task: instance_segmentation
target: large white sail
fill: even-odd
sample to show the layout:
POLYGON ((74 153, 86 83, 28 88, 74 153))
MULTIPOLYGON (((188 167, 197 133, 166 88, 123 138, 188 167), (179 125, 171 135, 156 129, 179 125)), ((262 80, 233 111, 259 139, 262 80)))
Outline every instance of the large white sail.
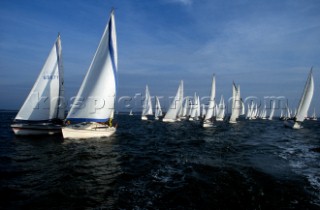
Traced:
POLYGON ((311 69, 306 83, 305 86, 302 96, 300 100, 299 105, 295 119, 296 122, 303 122, 307 116, 308 112, 312 99, 314 91, 314 82, 313 80, 312 69, 311 69))
POLYGON ((180 110, 182 109, 183 97, 183 81, 181 80, 180 84, 175 97, 172 102, 164 118, 163 117, 163 122, 172 122, 176 121, 179 114, 180 114, 180 110))
POLYGON ((236 119, 239 117, 240 113, 241 105, 242 105, 240 95, 240 86, 236 87, 235 83, 233 83, 233 90, 232 107, 232 111, 231 116, 229 122, 230 123, 236 123, 236 119))
POLYGON ((59 34, 56 40, 36 81, 28 96, 25 101, 15 118, 15 120, 36 121, 45 121, 57 119, 64 120, 64 82, 63 73, 62 58, 62 54, 61 39, 59 34))
POLYGON ((146 85, 145 96, 144 102, 143 105, 142 115, 142 119, 147 119, 146 115, 153 115, 152 106, 151 98, 149 90, 148 85, 146 85))
POLYGON ((207 121, 210 121, 214 114, 215 104, 216 87, 216 84, 215 75, 213 75, 212 80, 212 82, 211 91, 209 104, 206 115, 205 114, 205 119, 203 120, 207 121))
POLYGON ((118 60, 117 49, 116 29, 115 26, 114 11, 112 11, 108 22, 106 26, 99 44, 91 64, 83 81, 66 120, 73 122, 104 122, 111 118, 112 119, 114 115, 114 109, 116 93, 116 80, 118 60))

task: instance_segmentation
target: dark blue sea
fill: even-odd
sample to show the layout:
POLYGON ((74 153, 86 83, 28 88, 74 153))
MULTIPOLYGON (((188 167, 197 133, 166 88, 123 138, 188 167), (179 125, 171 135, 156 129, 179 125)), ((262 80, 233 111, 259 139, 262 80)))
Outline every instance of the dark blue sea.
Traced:
POLYGON ((194 122, 180 122, 168 124, 156 121, 141 121, 139 116, 117 115, 118 132, 110 138, 85 140, 63 140, 62 136, 40 137, 16 137, 9 127, 16 112, 1 111, 0 116, 1 127, 0 154, 0 209, 132 209, 136 210, 145 209, 247 209, 320 209, 320 121, 306 121, 302 130, 294 130, 285 128, 282 121, 276 120, 271 121, 267 120, 241 121, 237 124, 217 123, 217 127, 204 129, 194 122))

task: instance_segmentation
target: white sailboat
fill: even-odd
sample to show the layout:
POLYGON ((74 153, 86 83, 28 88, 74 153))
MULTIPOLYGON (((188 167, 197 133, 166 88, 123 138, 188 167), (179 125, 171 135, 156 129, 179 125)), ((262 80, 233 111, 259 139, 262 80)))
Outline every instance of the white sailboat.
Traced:
POLYGON ((116 33, 114 13, 112 9, 110 16, 110 18, 106 26, 99 44, 90 66, 78 92, 76 98, 66 119, 67 126, 62 128, 63 137, 73 139, 106 137, 110 136, 116 132, 116 127, 112 126, 112 120, 114 116, 114 111, 117 85, 116 80, 118 61, 116 33))
POLYGON ((129 116, 133 116, 133 113, 132 108, 129 113, 129 116))
POLYGON ((215 108, 215 102, 216 88, 215 75, 213 75, 212 78, 212 84, 211 88, 210 99, 206 115, 205 116, 202 126, 205 128, 206 127, 213 127, 213 119, 215 108))
POLYGON ((198 118, 198 105, 199 107, 198 101, 198 97, 195 91, 194 96, 194 98, 193 96, 190 112, 190 116, 188 120, 191 121, 197 120, 198 118))
POLYGON ((270 114, 268 120, 273 120, 273 118, 276 106, 276 102, 274 99, 272 102, 270 114))
POLYGON ((293 128, 294 129, 299 129, 303 128, 302 123, 307 115, 312 99, 314 91, 314 82, 312 72, 312 67, 311 69, 306 82, 302 96, 300 100, 299 105, 296 116, 295 117, 293 126, 292 124, 291 126, 287 120, 286 122, 286 126, 289 126, 293 128))
POLYGON ((233 89, 232 106, 232 111, 231 116, 229 122, 230 123, 234 124, 238 122, 236 121, 240 114, 240 110, 242 110, 242 105, 240 95, 240 86, 236 87, 235 83, 233 83, 233 89))
POLYGON ((28 96, 19 111, 14 120, 14 122, 11 126, 16 135, 48 135, 61 133, 61 126, 65 116, 64 93, 64 84, 62 60, 62 51, 60 34, 58 36, 36 81, 28 96))
POLYGON ((267 115, 267 108, 265 103, 264 106, 264 107, 262 111, 261 110, 260 118, 262 119, 266 119, 267 115))
POLYGON ((143 120, 148 120, 147 114, 148 115, 153 115, 152 106, 151 98, 149 90, 148 85, 146 85, 145 96, 143 107, 141 118, 143 120))
POLYGON ((177 91, 176 95, 171 104, 166 114, 163 119, 163 122, 175 122, 181 119, 179 117, 182 107, 183 99, 183 81, 181 80, 180 84, 177 91))
POLYGON ((315 109, 315 107, 312 115, 310 118, 310 120, 312 120, 316 121, 317 119, 315 109))
POLYGON ((222 94, 221 97, 218 107, 218 109, 216 117, 216 121, 223 121, 225 116, 225 104, 224 99, 222 94))
POLYGON ((187 118, 189 115, 189 97, 187 96, 184 101, 184 104, 182 108, 182 116, 179 118, 182 120, 187 119, 187 118))
POLYGON ((160 116, 161 118, 163 114, 162 111, 159 99, 156 95, 156 99, 155 112, 155 119, 158 120, 159 120, 160 116))

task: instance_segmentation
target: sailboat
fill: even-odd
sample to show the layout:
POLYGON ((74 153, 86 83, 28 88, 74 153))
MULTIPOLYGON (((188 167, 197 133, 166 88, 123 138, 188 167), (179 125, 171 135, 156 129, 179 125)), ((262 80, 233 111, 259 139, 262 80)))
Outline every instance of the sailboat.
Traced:
POLYGON ((240 95, 240 86, 237 87, 235 84, 234 82, 233 85, 233 89, 232 106, 232 113, 229 122, 233 124, 238 122, 236 121, 240 114, 240 108, 242 111, 242 105, 240 95))
POLYGON ((191 121, 198 120, 199 114, 201 113, 198 113, 198 106, 200 109, 200 104, 198 102, 198 97, 195 91, 194 96, 194 98, 193 96, 190 112, 190 116, 188 120, 191 121))
POLYGON ((152 106, 151 98, 149 90, 148 85, 146 85, 145 96, 143 107, 141 118, 143 120, 148 120, 147 114, 148 115, 153 115, 152 106))
POLYGON ((175 122, 180 120, 180 115, 182 112, 183 94, 183 80, 181 80, 176 95, 171 104, 166 114, 163 119, 163 122, 175 122))
POLYGON ((163 114, 162 111, 159 99, 156 95, 156 99, 155 112, 155 120, 159 120, 160 116, 161 118, 163 114))
POLYGON ((211 88, 210 99, 208 109, 206 114, 202 125, 204 128, 207 127, 213 127, 213 119, 215 108, 215 100, 216 88, 215 79, 215 75, 213 75, 212 78, 212 84, 211 88))
POLYGON ((216 117, 216 121, 223 121, 225 116, 225 104, 224 100, 223 95, 221 95, 220 104, 219 102, 218 109, 216 117))
POLYGON ((61 133, 61 126, 65 116, 64 95, 64 84, 62 60, 62 51, 60 34, 56 40, 36 81, 34 85, 15 118, 11 127, 16 135, 49 135, 61 133))
POLYGON ((116 127, 112 125, 112 120, 114 116, 114 112, 117 84, 116 80, 118 59, 115 21, 114 12, 112 9, 110 16, 110 18, 106 26, 99 44, 87 73, 83 81, 66 119, 66 126, 62 128, 63 137, 73 139, 106 137, 110 136, 116 132, 116 127))
POLYGON ((294 119, 294 123, 293 123, 289 121, 284 122, 287 123, 284 125, 292 127, 294 129, 299 129, 303 128, 302 123, 307 115, 312 99, 314 91, 314 82, 312 72, 312 67, 311 69, 306 82, 302 96, 300 100, 299 105, 297 112, 297 113, 294 119))
POLYGON ((188 118, 190 109, 189 106, 189 97, 187 96, 184 101, 184 104, 182 108, 182 116, 179 118, 182 120, 184 120, 188 118))
POLYGON ((268 120, 273 120, 273 118, 276 106, 276 102, 274 99, 272 102, 270 114, 268 118, 268 120))
POLYGON ((315 109, 315 107, 312 115, 310 118, 310 120, 312 120, 316 121, 317 119, 315 109))
POLYGON ((129 116, 133 116, 133 113, 132 108, 129 113, 129 116))

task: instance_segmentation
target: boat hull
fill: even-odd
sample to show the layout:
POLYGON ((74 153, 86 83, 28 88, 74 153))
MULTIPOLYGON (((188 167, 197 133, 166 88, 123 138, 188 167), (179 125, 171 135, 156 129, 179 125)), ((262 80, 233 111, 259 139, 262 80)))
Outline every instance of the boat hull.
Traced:
POLYGON ((290 128, 295 129, 299 129, 303 128, 302 124, 301 122, 297 122, 290 120, 286 120, 288 121, 284 121, 284 126, 290 128))
POLYGON ((203 123, 202 126, 204 128, 215 127, 213 123, 203 123))
POLYGON ((117 128, 113 127, 105 126, 95 123, 93 124, 77 125, 70 125, 62 128, 62 132, 64 140, 65 139, 81 139, 98 138, 109 137, 115 133, 117 128))
POLYGON ((61 126, 52 124, 42 123, 44 124, 12 124, 11 127, 14 133, 19 136, 32 135, 52 135, 61 134, 61 126))
POLYGON ((147 116, 141 116, 141 120, 148 120, 147 116))
POLYGON ((163 120, 161 121, 166 122, 176 122, 178 120, 173 119, 169 119, 163 118, 163 120))

